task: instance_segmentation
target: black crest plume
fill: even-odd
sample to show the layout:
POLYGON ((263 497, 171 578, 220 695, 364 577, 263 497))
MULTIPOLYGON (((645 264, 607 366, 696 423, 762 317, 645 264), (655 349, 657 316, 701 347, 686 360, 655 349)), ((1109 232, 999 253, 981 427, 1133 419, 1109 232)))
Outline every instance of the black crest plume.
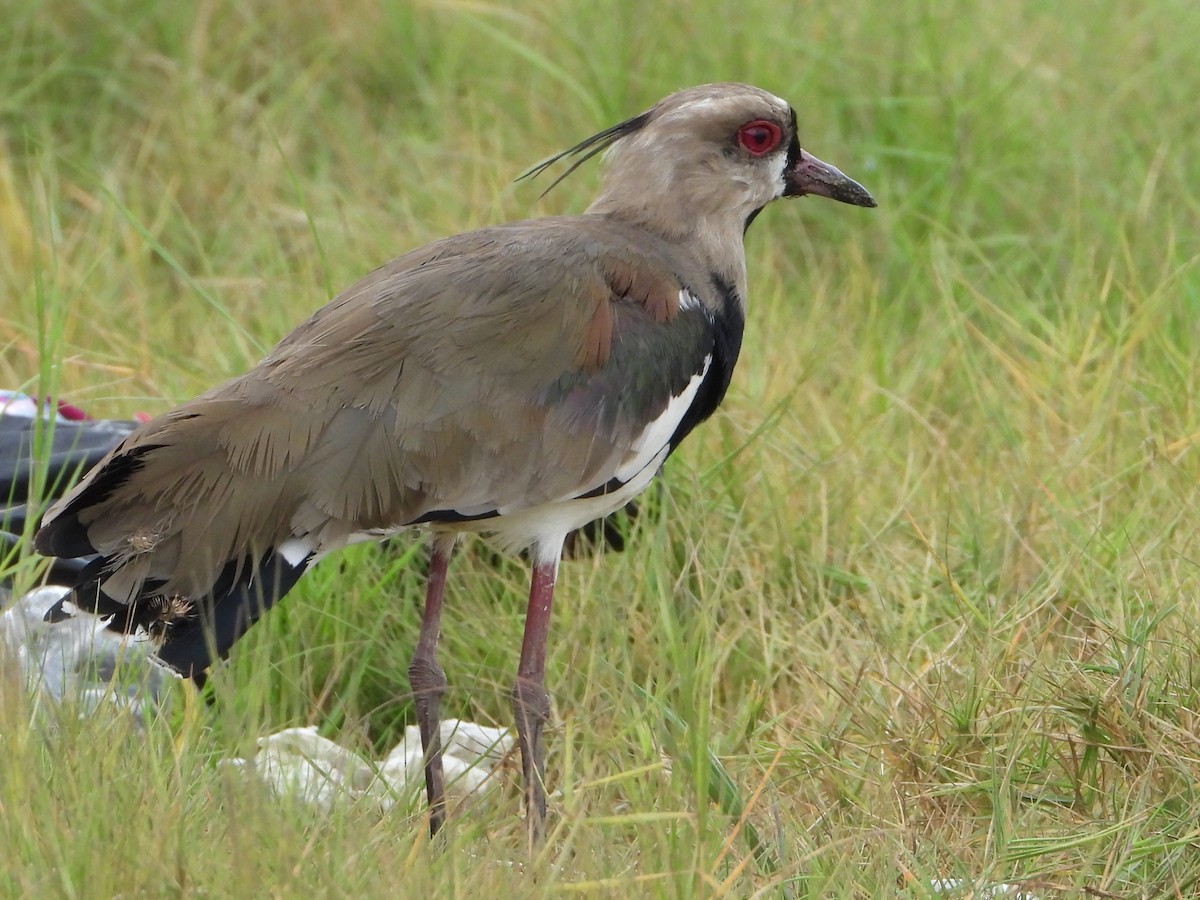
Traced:
POLYGON ((583 140, 579 143, 540 162, 524 172, 516 179, 517 181, 534 178, 557 162, 571 156, 583 153, 541 193, 542 198, 562 181, 588 160, 607 149, 618 140, 638 131, 646 125, 655 110, 651 109, 636 116, 608 128, 583 140))

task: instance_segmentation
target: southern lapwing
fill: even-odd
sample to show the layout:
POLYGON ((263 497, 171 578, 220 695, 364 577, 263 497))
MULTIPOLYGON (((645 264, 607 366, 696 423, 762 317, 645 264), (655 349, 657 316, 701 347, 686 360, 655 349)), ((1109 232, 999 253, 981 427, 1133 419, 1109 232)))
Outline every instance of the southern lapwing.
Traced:
POLYGON ((452 550, 463 532, 490 534, 504 549, 528 549, 534 561, 524 635, 512 699, 522 758, 527 822, 535 840, 545 827, 542 732, 550 710, 543 676, 553 592, 565 534, 621 507, 646 488, 675 447, 722 402, 740 351, 746 305, 745 230, 769 202, 813 194, 867 208, 876 204, 866 189, 801 148, 795 113, 784 100, 742 84, 711 84, 683 90, 537 166, 531 175, 566 157, 578 156, 565 174, 603 150, 609 162, 601 193, 584 214, 518 222, 456 235, 407 253, 352 285, 288 335, 254 369, 138 427, 46 513, 34 540, 39 553, 63 557, 98 554, 72 592, 47 618, 65 618, 76 608, 108 617, 115 631, 148 633, 163 665, 196 680, 320 558, 337 548, 419 526, 430 534, 431 555, 424 611, 409 676, 424 744, 432 830, 444 821, 445 804, 438 732, 439 699, 447 682, 436 657, 443 595, 452 550))

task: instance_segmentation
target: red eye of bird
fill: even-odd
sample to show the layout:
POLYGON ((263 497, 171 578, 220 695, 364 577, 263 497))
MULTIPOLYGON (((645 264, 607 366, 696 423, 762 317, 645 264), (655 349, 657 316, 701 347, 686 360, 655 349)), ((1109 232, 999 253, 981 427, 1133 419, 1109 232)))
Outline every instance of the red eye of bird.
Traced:
POLYGON ((761 156, 770 152, 779 145, 782 135, 780 127, 772 122, 764 120, 754 120, 742 126, 739 130, 737 135, 739 144, 754 156, 761 156))

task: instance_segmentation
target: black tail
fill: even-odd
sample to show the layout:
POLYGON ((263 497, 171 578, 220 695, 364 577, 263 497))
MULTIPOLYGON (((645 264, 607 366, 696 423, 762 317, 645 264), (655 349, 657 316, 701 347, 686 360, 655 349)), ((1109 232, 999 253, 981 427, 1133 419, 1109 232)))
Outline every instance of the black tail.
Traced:
POLYGON ((306 558, 295 566, 279 555, 270 552, 257 566, 250 567, 224 592, 201 604, 195 614, 169 628, 163 644, 155 654, 156 658, 181 675, 202 683, 204 673, 216 660, 226 658, 233 644, 279 600, 290 591, 307 569, 310 560, 306 558))
POLYGON ((63 606, 67 601, 79 608, 107 617, 109 629, 127 634, 144 633, 161 643, 154 654, 156 659, 177 673, 202 685, 209 667, 227 656, 234 643, 296 584, 311 563, 311 556, 294 565, 272 551, 257 564, 228 564, 211 593, 198 599, 168 597, 155 589, 159 586, 148 582, 141 596, 126 605, 106 596, 98 587, 103 575, 104 559, 97 559, 90 565, 83 581, 46 613, 45 621, 56 622, 72 616, 63 606))

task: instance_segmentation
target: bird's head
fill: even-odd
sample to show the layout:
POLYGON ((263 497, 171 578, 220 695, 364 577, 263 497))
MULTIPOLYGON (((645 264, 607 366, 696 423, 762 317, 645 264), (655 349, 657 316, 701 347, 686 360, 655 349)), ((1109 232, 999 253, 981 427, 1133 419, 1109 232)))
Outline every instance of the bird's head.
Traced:
POLYGON ((688 233, 700 228, 742 231, 771 200, 812 194, 867 208, 877 205, 867 190, 835 168, 802 149, 797 130, 796 114, 785 101, 764 90, 743 84, 723 83, 693 87, 668 96, 646 112, 604 130, 528 172, 533 175, 565 156, 579 155, 560 180, 592 156, 607 149, 609 164, 603 190, 588 212, 628 217, 670 234, 688 233))

